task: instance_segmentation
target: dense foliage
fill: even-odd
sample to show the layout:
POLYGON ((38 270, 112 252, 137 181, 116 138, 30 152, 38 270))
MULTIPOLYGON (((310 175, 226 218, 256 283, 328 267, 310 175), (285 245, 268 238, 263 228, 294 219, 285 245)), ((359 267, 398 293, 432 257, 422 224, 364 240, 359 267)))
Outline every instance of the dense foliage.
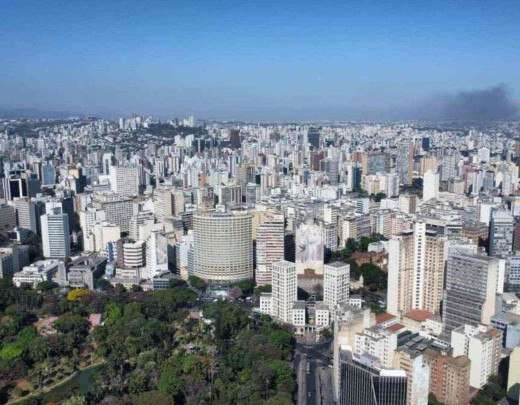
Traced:
MULTIPOLYGON (((2 312, 0 327, 2 342, 0 349, 0 386, 3 396, 2 401, 23 396, 26 404, 54 403, 91 404, 101 403, 158 404, 291 404, 295 384, 291 363, 294 344, 292 334, 265 317, 255 318, 238 305, 222 300, 199 308, 197 293, 183 282, 172 283, 169 289, 154 292, 128 291, 119 286, 102 292, 67 293, 52 285, 45 285, 35 291, 19 289, 6 283, 0 284, 0 308, 2 312), (88 320, 90 314, 102 314, 103 323, 94 328, 88 320), (76 377, 87 371, 89 379, 83 388, 76 384, 76 377), (47 393, 40 390, 55 384, 60 388, 47 393), (48 321, 48 325, 42 329, 41 321, 48 321), (71 376, 71 383, 61 383, 71 376)), ((249 292, 253 290, 253 286, 244 283, 240 287, 249 292)))

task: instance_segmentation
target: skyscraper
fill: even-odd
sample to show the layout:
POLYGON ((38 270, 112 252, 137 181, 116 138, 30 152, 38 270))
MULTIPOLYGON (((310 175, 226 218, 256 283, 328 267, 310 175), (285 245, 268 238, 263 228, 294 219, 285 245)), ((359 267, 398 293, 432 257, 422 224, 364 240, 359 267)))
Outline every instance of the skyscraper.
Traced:
POLYGON ((70 256, 70 245, 69 226, 68 215, 62 212, 60 208, 54 208, 51 212, 41 216, 42 239, 43 253, 46 258, 64 258, 70 256))
POLYGON ((272 264, 272 311, 271 315, 276 318, 287 323, 292 323, 292 316, 293 304, 297 299, 297 279, 295 264, 287 261, 282 261, 272 264))
POLYGON ((253 272, 252 217, 249 213, 241 212, 235 214, 211 212, 212 213, 200 213, 193 215, 194 247, 194 275, 211 282, 233 282, 253 278, 253 272))
POLYGON ((52 186, 55 184, 56 180, 56 171, 51 161, 46 161, 46 162, 42 164, 42 173, 41 182, 42 186, 52 186))
POLYGON ((258 227, 256 235, 256 263, 257 267, 255 277, 256 283, 259 285, 271 284, 271 268, 273 263, 284 260, 284 214, 277 212, 269 211, 262 214, 261 218, 261 222, 258 227))
POLYGON ((411 185, 413 178, 413 173, 414 151, 413 143, 407 143, 399 146, 398 151, 396 157, 396 168, 399 175, 401 184, 406 185, 411 185))
POLYGON ((413 232, 407 232, 391 239, 388 244, 388 269, 387 308, 388 312, 395 315, 404 314, 413 309, 427 310, 432 313, 440 313, 440 305, 443 295, 444 266, 446 257, 446 239, 433 232, 426 230, 426 224, 418 221, 414 226, 413 232))
POLYGON ((446 275, 446 286, 443 303, 443 320, 445 332, 449 334, 453 329, 466 324, 474 326, 480 324, 489 325, 491 318, 495 312, 495 302, 497 290, 502 287, 498 285, 500 279, 504 280, 500 275, 500 263, 498 259, 478 254, 455 250, 450 252, 448 259, 446 275))

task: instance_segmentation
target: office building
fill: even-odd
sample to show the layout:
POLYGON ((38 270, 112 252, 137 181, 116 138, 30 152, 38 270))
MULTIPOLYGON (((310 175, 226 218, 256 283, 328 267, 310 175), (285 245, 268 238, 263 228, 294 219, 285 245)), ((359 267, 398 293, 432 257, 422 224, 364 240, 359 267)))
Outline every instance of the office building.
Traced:
POLYGON ((479 324, 489 325, 492 317, 495 313, 496 296, 499 286, 501 267, 498 259, 478 254, 469 253, 461 250, 455 250, 449 253, 446 274, 446 286, 443 303, 443 320, 445 332, 449 335, 453 329, 467 324, 475 326, 479 324))
POLYGON ((42 164, 41 169, 42 174, 41 179, 41 185, 44 187, 51 187, 55 185, 56 181, 56 171, 51 161, 47 161, 42 164))
POLYGON ((31 198, 26 197, 24 198, 18 198, 14 199, 14 204, 16 211, 18 227, 32 231, 33 233, 37 233, 38 229, 37 212, 36 206, 35 202, 31 200, 31 198))
POLYGON ((135 196, 139 194, 139 171, 137 166, 112 166, 110 169, 110 182, 111 190, 115 193, 119 194, 123 196, 135 196))
POLYGON ((107 258, 103 257, 91 255, 92 256, 82 256, 73 260, 70 265, 67 271, 67 277, 68 283, 71 288, 87 288, 91 290, 95 289, 95 283, 104 273, 107 262, 107 258))
POLYGON ((407 377, 404 370, 388 369, 381 368, 376 359, 371 356, 366 354, 358 356, 349 351, 341 351, 341 365, 340 390, 339 405, 357 405, 361 404, 372 405, 389 404, 396 405, 405 405, 407 400, 407 377))
POLYGON ((121 229, 121 232, 129 232, 129 228, 130 220, 133 214, 133 207, 132 198, 110 192, 99 192, 95 193, 92 200, 92 204, 94 208, 105 211, 106 220, 115 225, 119 225, 121 229))
POLYGON ((16 287, 20 287, 24 285, 30 286, 33 288, 37 287, 40 282, 49 281, 55 282, 62 286, 66 286, 66 268, 63 260, 51 259, 48 260, 40 260, 22 268, 22 270, 14 274, 13 279, 13 283, 16 287))
POLYGON ((51 211, 53 212, 42 215, 40 219, 41 223, 43 254, 45 258, 65 258, 70 256, 70 238, 68 214, 62 212, 60 208, 56 208, 51 211))

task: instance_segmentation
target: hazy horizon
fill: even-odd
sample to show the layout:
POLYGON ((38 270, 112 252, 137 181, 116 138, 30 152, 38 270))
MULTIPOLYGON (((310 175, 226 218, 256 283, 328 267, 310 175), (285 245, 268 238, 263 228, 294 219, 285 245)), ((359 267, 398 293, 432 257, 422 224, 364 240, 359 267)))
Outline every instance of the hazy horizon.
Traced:
POLYGON ((520 98, 519 6, 511 1, 486 2, 480 1, 465 2, 464 7, 452 2, 425 3, 405 2, 386 4, 295 1, 277 2, 200 1, 100 2, 26 1, 4 3, 0 48, 3 58, 0 80, 0 109, 31 109, 113 117, 138 113, 164 117, 193 115, 207 119, 259 121, 461 119, 490 120, 517 117, 520 98))

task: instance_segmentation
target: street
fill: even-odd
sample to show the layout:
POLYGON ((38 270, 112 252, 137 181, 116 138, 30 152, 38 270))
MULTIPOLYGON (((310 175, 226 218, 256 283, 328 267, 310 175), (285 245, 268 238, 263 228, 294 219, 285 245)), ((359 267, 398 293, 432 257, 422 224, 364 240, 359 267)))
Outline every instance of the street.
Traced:
POLYGON ((329 366, 331 363, 331 359, 329 351, 330 346, 330 342, 320 344, 310 345, 296 344, 295 364, 297 375, 298 392, 297 397, 297 405, 333 405, 332 370, 329 366))

